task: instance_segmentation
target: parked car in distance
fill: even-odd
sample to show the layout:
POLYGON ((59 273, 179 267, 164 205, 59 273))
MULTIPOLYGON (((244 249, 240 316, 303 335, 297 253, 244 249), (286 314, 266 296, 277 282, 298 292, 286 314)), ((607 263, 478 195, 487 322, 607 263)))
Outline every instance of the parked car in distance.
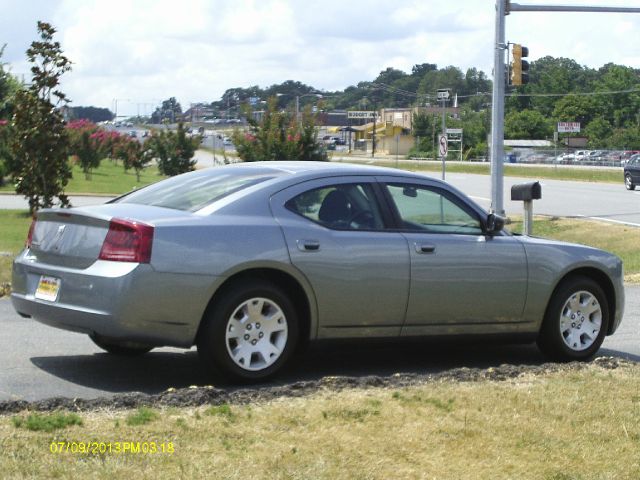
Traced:
POLYGON ((574 157, 573 160, 577 162, 581 162, 588 159, 589 157, 589 153, 591 153, 587 150, 578 150, 574 153, 574 157))
POLYGON ((566 361, 591 359, 606 336, 616 332, 624 311, 622 260, 612 254, 585 246, 511 234, 503 229, 504 219, 488 213, 455 187, 434 178, 395 169, 324 162, 252 162, 196 171, 173 177, 97 206, 39 211, 30 228, 26 246, 14 261, 11 300, 18 314, 49 325, 86 334, 100 347, 115 355, 143 354, 157 346, 191 347, 196 344, 202 361, 210 368, 235 381, 260 381, 278 373, 299 346, 318 339, 482 336, 533 341, 552 359, 566 361))
POLYGON ((624 166, 624 178, 625 186, 627 190, 635 190, 636 186, 640 185, 640 154, 635 154, 629 158, 626 162, 624 166))

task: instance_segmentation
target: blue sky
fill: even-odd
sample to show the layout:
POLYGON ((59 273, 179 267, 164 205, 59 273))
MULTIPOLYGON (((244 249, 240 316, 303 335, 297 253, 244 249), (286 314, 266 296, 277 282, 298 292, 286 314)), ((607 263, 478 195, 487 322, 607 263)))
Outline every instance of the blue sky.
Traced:
MULTIPOLYGON (((190 102, 216 100, 227 88, 257 85, 264 87, 290 79, 304 82, 322 90, 343 89, 362 80, 371 80, 387 66, 409 71, 414 64, 435 63, 442 67, 452 64, 462 69, 477 67, 491 76, 494 30, 495 0, 353 0, 349 1, 239 0, 102 0, 0 0, 0 45, 7 45, 2 59, 16 75, 29 77, 24 50, 36 38, 36 20, 45 20, 53 24, 66 55, 74 62, 73 71, 64 75, 63 88, 75 105, 92 105, 111 108, 117 97, 119 113, 149 113, 158 102, 174 95, 186 107, 190 102)), ((507 19, 507 40, 528 45, 532 60, 547 55, 568 57, 593 68, 612 62, 640 68, 640 14, 512 13, 507 19)), ((640 0, 556 0, 517 0, 522 4, 566 4, 628 6, 640 8, 640 0)))

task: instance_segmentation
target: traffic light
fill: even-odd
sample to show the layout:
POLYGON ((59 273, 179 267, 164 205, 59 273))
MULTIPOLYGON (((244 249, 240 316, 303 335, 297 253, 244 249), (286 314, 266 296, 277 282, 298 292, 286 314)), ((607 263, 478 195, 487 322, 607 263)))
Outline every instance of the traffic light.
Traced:
POLYGON ((529 62, 521 58, 528 57, 528 48, 518 44, 514 44, 512 50, 512 57, 513 59, 511 67, 511 85, 517 86, 529 83, 529 77, 528 73, 529 67, 529 62))

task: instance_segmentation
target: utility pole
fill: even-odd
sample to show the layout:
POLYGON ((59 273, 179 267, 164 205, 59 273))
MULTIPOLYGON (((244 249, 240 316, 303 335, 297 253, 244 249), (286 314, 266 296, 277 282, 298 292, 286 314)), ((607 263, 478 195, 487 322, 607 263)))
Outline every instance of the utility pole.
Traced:
POLYGON ((500 215, 504 215, 504 180, 503 176, 504 148, 504 105, 505 83, 505 68, 504 51, 507 47, 505 43, 505 30, 506 0, 496 0, 496 17, 494 47, 494 77, 492 93, 491 162, 491 186, 492 190, 491 211, 500 215))
POLYGON ((491 184, 492 188, 491 205, 491 211, 498 214, 504 214, 504 183, 503 174, 504 152, 504 99, 506 76, 504 53, 507 48, 505 40, 505 16, 512 12, 582 12, 605 13, 640 13, 640 8, 626 7, 571 6, 567 5, 523 5, 505 0, 496 0, 496 14, 495 27, 493 83, 492 101, 491 154, 491 184))

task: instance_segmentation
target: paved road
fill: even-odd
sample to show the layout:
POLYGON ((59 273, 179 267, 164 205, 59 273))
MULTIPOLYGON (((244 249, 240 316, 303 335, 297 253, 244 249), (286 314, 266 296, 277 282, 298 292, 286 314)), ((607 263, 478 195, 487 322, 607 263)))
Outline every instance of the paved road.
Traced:
MULTIPOLYGON (((534 213, 562 216, 580 216, 627 224, 640 227, 640 191, 626 191, 621 179, 620 184, 577 182, 550 180, 542 180, 542 199, 534 203, 534 213)), ((486 175, 460 174, 447 174, 446 179, 486 208, 490 206, 491 178, 486 175)), ((507 214, 522 214, 522 202, 511 202, 510 197, 511 184, 534 181, 529 178, 505 177, 505 207, 507 214)), ((222 157, 203 150, 198 150, 195 157, 199 167, 205 168, 223 164, 222 157)), ((22 197, 0 194, 0 208, 22 209, 27 207, 27 203, 22 197)), ((83 206, 107 202, 108 197, 72 196, 71 201, 74 206, 83 206)), ((441 174, 426 173, 439 179, 441 174)))
MULTIPOLYGON (((560 216, 581 216, 603 220, 615 223, 622 223, 640 227, 640 191, 627 191, 624 187, 622 180, 620 184, 576 182, 553 180, 541 180, 542 190, 542 199, 534 202, 534 213, 546 214, 560 216)), ((459 174, 447 174, 447 181, 469 195, 486 208, 490 206, 491 181, 489 176, 483 175, 459 174)), ((523 214, 523 202, 514 202, 510 200, 511 185, 518 183, 535 181, 531 178, 505 177, 505 209, 508 214, 523 214)))
MULTIPOLYGON (((34 400, 58 396, 90 398, 122 392, 139 391, 150 393, 158 393, 170 387, 187 387, 191 385, 209 385, 211 381, 199 363, 195 350, 163 348, 137 358, 118 358, 102 352, 84 335, 58 330, 18 316, 13 310, 8 299, 4 298, 0 300, 0 324, 3 331, 0 344, 0 400, 19 399, 34 400)), ((481 368, 505 363, 518 364, 539 364, 545 361, 534 345, 486 345, 405 343, 364 346, 352 343, 319 346, 308 352, 297 365, 280 379, 279 383, 316 379, 325 376, 351 375, 356 376, 404 373, 436 372, 457 367, 481 368)), ((605 340, 601 354, 622 357, 640 361, 640 286, 628 286, 627 291, 626 313, 619 331, 605 340)))

